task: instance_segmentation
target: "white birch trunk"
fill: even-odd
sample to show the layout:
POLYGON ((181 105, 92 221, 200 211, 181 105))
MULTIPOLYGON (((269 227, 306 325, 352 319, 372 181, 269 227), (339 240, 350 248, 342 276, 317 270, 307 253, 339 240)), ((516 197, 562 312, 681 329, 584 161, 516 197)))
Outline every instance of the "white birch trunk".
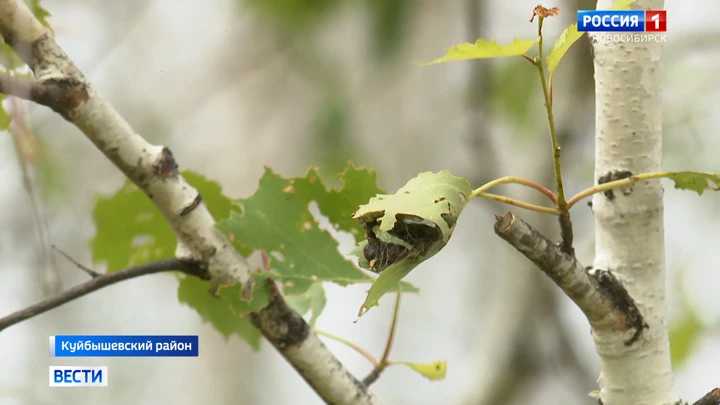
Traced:
MULTIPOLYGON (((658 179, 639 183, 625 190, 615 190, 612 198, 600 192, 592 198, 596 229, 596 254, 594 268, 610 270, 624 286, 635 301, 648 327, 643 331, 639 340, 630 345, 625 345, 629 334, 603 330, 593 330, 595 346, 601 360, 600 395, 603 405, 675 405, 679 400, 674 394, 666 314, 664 232, 663 217, 663 189, 658 179)), ((616 43, 593 41, 596 90, 596 157, 595 181, 613 171, 629 171, 634 174, 660 171, 662 154, 661 77, 661 44, 656 42, 616 43)), ((639 0, 632 7, 636 9, 664 9, 664 0, 639 0)), ((609 9, 613 0, 599 0, 596 9, 609 9)))

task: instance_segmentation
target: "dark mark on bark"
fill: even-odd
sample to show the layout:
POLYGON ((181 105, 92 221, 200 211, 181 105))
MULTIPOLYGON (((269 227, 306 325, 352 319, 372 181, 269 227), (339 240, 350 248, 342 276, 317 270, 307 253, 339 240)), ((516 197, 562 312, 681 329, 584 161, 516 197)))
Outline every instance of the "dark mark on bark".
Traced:
POLYGON ((164 147, 160 158, 158 162, 154 167, 155 174, 159 175, 166 178, 176 176, 178 173, 178 166, 169 148, 164 147))
POLYGON ((624 342, 626 346, 630 346, 638 340, 642 333, 643 329, 647 329, 649 326, 644 320, 634 300, 620 282, 609 270, 598 269, 590 276, 596 281, 599 292, 610 300, 615 311, 619 313, 621 321, 626 327, 635 329, 634 335, 628 340, 624 342))
POLYGON ((47 106, 68 120, 68 113, 74 110, 88 100, 89 96, 85 83, 73 77, 63 77, 61 78, 50 78, 37 82, 32 88, 31 99, 39 104, 47 106))
MULTIPOLYGON (((598 178, 598 185, 602 184, 631 177, 633 175, 632 172, 625 170, 618 170, 614 171, 610 171, 604 175, 598 178)), ((610 201, 614 200, 615 196, 613 190, 609 190, 602 192, 610 201)), ((629 195, 632 191, 632 187, 623 187, 621 189, 624 195, 629 195)))
POLYGON ((250 314, 250 319, 254 326, 261 330, 266 338, 275 346, 280 350, 284 351, 293 346, 302 344, 307 338, 310 332, 310 328, 306 321, 298 314, 287 305, 277 288, 272 279, 267 279, 270 284, 270 296, 268 305, 259 311, 250 314))
POLYGON ((180 216, 185 216, 192 212, 197 206, 199 206, 202 201, 202 195, 198 193, 196 197, 190 205, 186 207, 181 211, 180 216))

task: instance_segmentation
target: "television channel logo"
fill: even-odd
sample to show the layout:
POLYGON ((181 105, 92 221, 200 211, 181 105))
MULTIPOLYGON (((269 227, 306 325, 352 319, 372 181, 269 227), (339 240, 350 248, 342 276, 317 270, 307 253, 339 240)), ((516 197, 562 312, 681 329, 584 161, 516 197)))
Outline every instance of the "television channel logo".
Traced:
POLYGON ((100 367, 68 366, 49 366, 49 387, 108 387, 108 367, 104 366, 100 367))
POLYGON ((663 33, 667 31, 667 21, 666 10, 579 10, 577 16, 577 24, 579 32, 636 32, 663 33))

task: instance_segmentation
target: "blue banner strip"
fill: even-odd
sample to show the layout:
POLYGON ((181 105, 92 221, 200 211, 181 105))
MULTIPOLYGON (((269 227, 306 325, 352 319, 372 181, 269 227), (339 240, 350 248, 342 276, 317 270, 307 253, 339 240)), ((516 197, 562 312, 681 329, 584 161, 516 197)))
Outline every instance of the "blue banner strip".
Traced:
POLYGON ((199 336, 185 335, 57 335, 49 337, 49 353, 51 357, 197 357, 199 353, 199 336))

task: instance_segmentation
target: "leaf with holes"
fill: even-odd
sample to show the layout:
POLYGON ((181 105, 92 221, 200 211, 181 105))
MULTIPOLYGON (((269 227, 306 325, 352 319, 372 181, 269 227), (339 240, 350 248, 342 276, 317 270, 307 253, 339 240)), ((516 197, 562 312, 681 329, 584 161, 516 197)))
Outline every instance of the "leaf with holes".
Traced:
POLYGON ((429 62, 418 62, 419 65, 432 65, 450 61, 476 59, 494 58, 498 57, 517 56, 522 56, 538 42, 539 38, 531 40, 519 40, 516 37, 512 43, 504 46, 500 45, 497 41, 489 41, 482 39, 478 39, 474 44, 470 43, 464 43, 447 49, 444 56, 429 62))
POLYGON ((682 172, 676 172, 668 173, 667 177, 671 179, 675 184, 675 188, 695 191, 701 196, 705 190, 720 190, 720 174, 715 173, 684 171, 682 172))
POLYGON ((411 180, 394 194, 388 195, 380 194, 370 199, 368 203, 359 207, 353 216, 365 230, 366 239, 359 243, 353 253, 358 256, 360 266, 381 274, 371 288, 359 314, 361 315, 372 306, 401 279, 422 262, 433 256, 447 244, 455 227, 458 218, 471 197, 471 189, 467 180, 454 176, 447 171, 437 173, 425 172, 411 180))
POLYGON ((309 170, 304 177, 284 178, 267 168, 256 191, 251 197, 233 201, 239 211, 234 211, 227 220, 217 223, 218 228, 232 239, 244 241, 250 248, 268 252, 272 277, 283 283, 285 293, 289 295, 305 294, 316 282, 329 281, 342 285, 374 281, 370 276, 356 267, 338 251, 338 243, 328 230, 320 227, 323 218, 316 219, 313 215, 314 210, 325 217, 333 229, 350 232, 357 241, 364 237, 363 228, 350 217, 357 205, 378 193, 379 189, 375 183, 375 173, 366 169, 358 169, 351 165, 340 177, 344 187, 339 190, 326 188, 316 168, 309 170))

